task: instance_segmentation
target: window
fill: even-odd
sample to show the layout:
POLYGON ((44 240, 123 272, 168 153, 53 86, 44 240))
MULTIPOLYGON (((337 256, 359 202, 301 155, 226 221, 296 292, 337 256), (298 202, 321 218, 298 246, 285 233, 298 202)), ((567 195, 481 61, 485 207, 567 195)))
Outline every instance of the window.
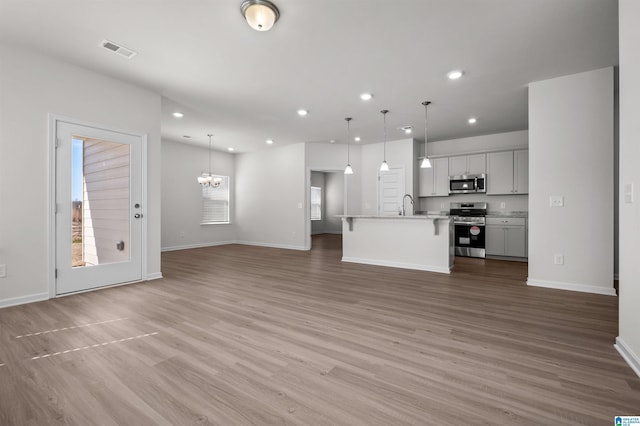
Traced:
POLYGON ((322 188, 318 187, 313 187, 312 185, 311 190, 311 220, 322 220, 321 207, 322 207, 321 203, 322 197, 322 188))
POLYGON ((212 175, 214 186, 202 186, 202 225, 211 224, 219 224, 230 223, 229 216, 229 176, 224 176, 212 175))

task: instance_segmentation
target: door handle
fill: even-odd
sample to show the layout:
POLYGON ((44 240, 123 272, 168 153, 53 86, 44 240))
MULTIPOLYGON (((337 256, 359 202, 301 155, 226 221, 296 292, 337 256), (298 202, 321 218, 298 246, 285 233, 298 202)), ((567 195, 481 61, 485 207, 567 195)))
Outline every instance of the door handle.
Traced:
POLYGON ((137 214, 134 214, 134 218, 138 219, 142 217, 143 215, 139 213, 135 213, 137 214))

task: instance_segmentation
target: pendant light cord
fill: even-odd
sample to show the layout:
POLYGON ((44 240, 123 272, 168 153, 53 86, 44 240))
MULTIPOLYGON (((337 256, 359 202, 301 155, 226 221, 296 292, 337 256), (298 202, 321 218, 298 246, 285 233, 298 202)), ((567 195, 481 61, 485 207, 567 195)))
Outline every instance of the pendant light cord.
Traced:
POLYGON ((386 118, 386 114, 390 111, 386 110, 382 110, 381 112, 383 115, 384 131, 383 150, 383 161, 387 162, 386 161, 386 143, 387 137, 386 118))
POLYGON ((212 145, 211 139, 213 135, 212 134, 208 134, 209 140, 209 167, 208 172, 210 177, 212 175, 211 170, 211 143, 212 145))
POLYGON ((427 109, 428 105, 432 102, 428 101, 425 101, 421 103, 423 104, 425 108, 425 144, 424 157, 427 158, 427 113, 427 109))
POLYGON ((345 118, 345 119, 347 122, 347 136, 348 154, 348 165, 350 165, 350 121, 353 119, 350 117, 345 118))

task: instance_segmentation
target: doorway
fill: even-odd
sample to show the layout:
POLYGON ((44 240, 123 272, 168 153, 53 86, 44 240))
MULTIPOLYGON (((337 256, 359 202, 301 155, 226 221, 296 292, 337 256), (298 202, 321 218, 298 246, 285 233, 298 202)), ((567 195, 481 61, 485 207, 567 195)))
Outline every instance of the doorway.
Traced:
POLYGON ((56 118, 53 124, 55 131, 54 240, 55 266, 53 296, 62 295, 117 284, 142 280, 142 270, 144 217, 143 208, 143 170, 142 163, 145 137, 56 118))
POLYGON ((309 228, 311 237, 311 248, 313 248, 315 242, 321 240, 315 236, 328 235, 342 235, 342 219, 336 216, 344 214, 345 180, 343 171, 316 171, 312 170, 310 173, 310 198, 309 202, 310 208, 310 224, 309 228))

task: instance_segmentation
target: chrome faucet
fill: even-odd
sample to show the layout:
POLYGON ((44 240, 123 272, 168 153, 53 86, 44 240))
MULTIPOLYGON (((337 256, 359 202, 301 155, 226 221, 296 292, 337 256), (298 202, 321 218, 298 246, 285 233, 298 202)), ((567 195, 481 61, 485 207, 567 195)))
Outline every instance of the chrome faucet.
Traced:
POLYGON ((413 197, 409 194, 405 194, 403 197, 402 202, 402 216, 404 216, 406 215, 405 208, 405 199, 408 197, 411 202, 412 208, 412 215, 414 214, 415 210, 415 205, 413 197))

